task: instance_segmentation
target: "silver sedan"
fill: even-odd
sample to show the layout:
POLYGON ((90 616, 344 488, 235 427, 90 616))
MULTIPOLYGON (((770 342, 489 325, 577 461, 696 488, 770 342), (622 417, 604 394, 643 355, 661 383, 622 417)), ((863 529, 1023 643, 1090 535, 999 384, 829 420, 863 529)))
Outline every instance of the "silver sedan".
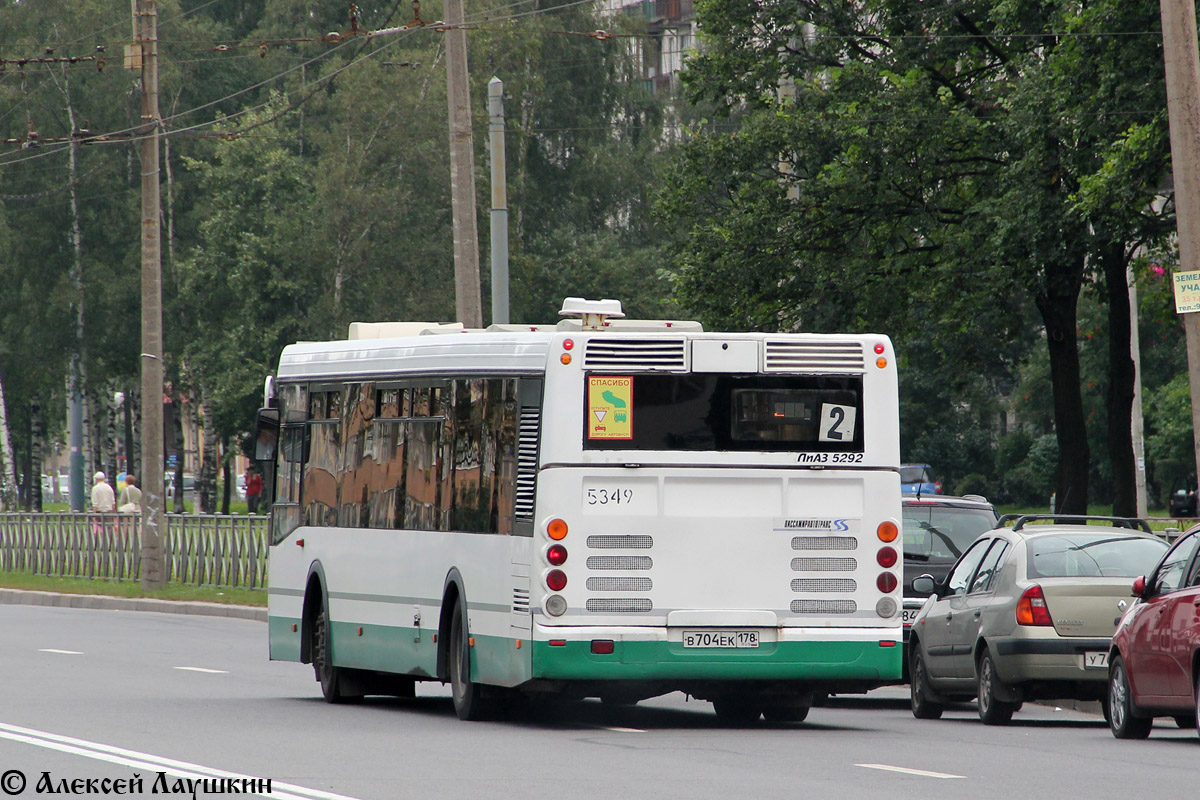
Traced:
POLYGON ((962 555, 941 584, 924 575, 913 582, 916 589, 932 591, 914 621, 908 648, 912 711, 917 718, 937 719, 946 703, 978 698, 979 717, 986 724, 1005 724, 1026 699, 1070 699, 1107 701, 1107 651, 1118 620, 1130 600, 1130 579, 1148 573, 1168 547, 1165 541, 1152 533, 1145 521, 1125 518, 1031 515, 1003 517, 998 528, 981 535, 962 555))

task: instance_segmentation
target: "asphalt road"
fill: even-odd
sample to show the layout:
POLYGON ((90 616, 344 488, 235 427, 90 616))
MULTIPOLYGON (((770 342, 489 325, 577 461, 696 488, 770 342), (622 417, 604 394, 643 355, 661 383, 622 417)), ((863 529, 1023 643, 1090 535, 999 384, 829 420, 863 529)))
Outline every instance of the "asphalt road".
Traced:
MULTIPOLYGON (((709 704, 673 695, 623 709, 590 702, 507 722, 464 723, 456 720, 445 687, 422 684, 415 700, 373 699, 356 706, 326 706, 307 666, 266 660, 266 626, 257 621, 143 612, 0 605, 0 798, 78 795, 192 796, 180 778, 245 781, 271 779, 270 797, 291 800, 573 797, 578 798, 729 798, 752 792, 758 797, 889 798, 1114 798, 1146 793, 1166 797, 1189 797, 1195 794, 1200 737, 1161 720, 1146 742, 1116 742, 1099 716, 1028 703, 1007 728, 982 727, 972 706, 955 707, 940 721, 917 721, 909 714, 905 687, 879 690, 864 697, 834 698, 829 706, 813 709, 806 723, 720 728, 709 704)), ((226 796, 198 790, 196 797, 226 796)))

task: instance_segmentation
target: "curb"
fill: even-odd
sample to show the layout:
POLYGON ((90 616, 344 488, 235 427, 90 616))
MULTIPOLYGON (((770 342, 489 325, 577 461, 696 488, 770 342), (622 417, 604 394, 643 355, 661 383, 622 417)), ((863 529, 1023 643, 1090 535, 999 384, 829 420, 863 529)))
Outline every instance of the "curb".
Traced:
POLYGON ((0 589, 0 605, 30 605, 56 607, 157 612, 235 618, 267 622, 267 609, 261 607, 189 601, 174 601, 145 598, 126 598, 103 595, 70 594, 12 589, 0 589))

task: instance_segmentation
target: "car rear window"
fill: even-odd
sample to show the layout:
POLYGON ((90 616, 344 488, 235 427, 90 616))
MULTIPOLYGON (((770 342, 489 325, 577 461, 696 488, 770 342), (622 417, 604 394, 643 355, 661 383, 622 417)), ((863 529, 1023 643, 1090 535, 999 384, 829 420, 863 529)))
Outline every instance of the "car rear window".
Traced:
POLYGON ((1161 540, 1102 532, 1039 536, 1029 541, 1028 578, 1053 577, 1120 577, 1131 578, 1149 573, 1167 548, 1167 544, 1161 540))
POLYGON ((979 535, 993 528, 997 519, 994 513, 985 508, 954 507, 929 504, 904 504, 902 510, 904 554, 906 558, 927 561, 955 561, 979 535))

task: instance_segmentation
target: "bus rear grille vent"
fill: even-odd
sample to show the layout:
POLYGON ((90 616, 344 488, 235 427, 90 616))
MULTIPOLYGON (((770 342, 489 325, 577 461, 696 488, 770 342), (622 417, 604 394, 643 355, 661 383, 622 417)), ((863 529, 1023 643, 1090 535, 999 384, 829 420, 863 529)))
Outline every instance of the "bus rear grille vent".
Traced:
POLYGON ((522 614, 529 613, 530 608, 530 590, 526 588, 514 588, 513 597, 513 605, 512 609, 513 613, 522 614))
POLYGON ((792 571, 808 572, 853 571, 857 569, 857 560, 853 558, 794 558, 791 562, 792 571))
POLYGON ((791 539, 791 546, 793 550, 857 550, 858 543, 856 537, 836 536, 798 536, 791 539))
POLYGON ((625 612, 649 612, 653 609, 652 601, 648 598, 591 598, 586 601, 585 609, 589 612, 606 612, 610 613, 625 612))
POLYGON ((648 577, 629 577, 604 576, 587 578, 586 587, 589 591, 647 592, 653 589, 652 579, 648 577))
POLYGON ((791 581, 792 592, 837 592, 842 593, 857 591, 857 584, 854 579, 844 578, 798 578, 791 581))
POLYGON ((614 339, 606 337, 599 337, 588 340, 585 347, 584 366, 588 368, 682 371, 687 369, 685 341, 681 339, 614 339))
POLYGON ((520 410, 518 444, 516 491, 514 502, 514 514, 517 519, 533 520, 538 460, 538 447, 540 420, 540 410, 534 406, 523 406, 520 410))
POLYGON ((798 614, 854 614, 857 610, 857 603, 853 600, 793 600, 790 605, 791 612, 798 614))
POLYGON ((594 570, 650 570, 653 566, 653 559, 648 556, 589 556, 586 561, 586 568, 594 570))
POLYGON ((767 340, 765 347, 765 372, 794 372, 807 371, 830 372, 861 372, 865 369, 862 344, 856 341, 834 342, 823 341, 767 340))
POLYGON ((586 547, 594 549, 651 549, 653 545, 653 538, 649 535, 591 535, 586 538, 586 547))

